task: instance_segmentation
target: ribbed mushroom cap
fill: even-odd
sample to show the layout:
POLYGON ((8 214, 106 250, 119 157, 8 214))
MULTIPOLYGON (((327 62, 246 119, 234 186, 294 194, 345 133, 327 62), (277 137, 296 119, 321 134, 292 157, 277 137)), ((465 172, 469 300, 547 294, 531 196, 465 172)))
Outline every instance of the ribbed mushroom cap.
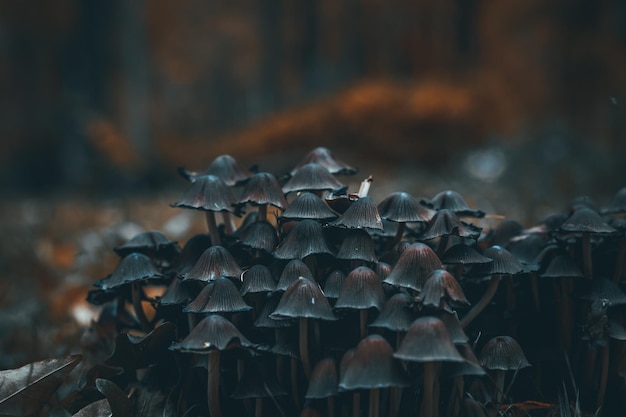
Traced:
POLYGON ((278 236, 275 228, 269 223, 265 221, 257 221, 247 225, 241 232, 240 237, 240 243, 249 248, 261 250, 268 253, 272 252, 278 243, 278 236))
POLYGON ((180 173, 191 181, 195 181, 198 176, 213 175, 219 177, 229 186, 233 186, 241 183, 247 180, 252 174, 248 171, 241 168, 234 158, 229 155, 220 155, 214 159, 208 169, 200 173, 184 170, 180 173))
POLYGON ((452 341, 455 345, 467 343, 470 340, 464 331, 456 313, 457 312, 441 312, 438 316, 439 319, 443 321, 447 328, 449 332, 452 341))
POLYGON ((393 269, 393 267, 389 264, 385 262, 378 262, 377 264, 376 262, 374 269, 379 277, 380 280, 383 281, 390 275, 393 269))
POLYGON ((404 332, 408 330, 415 319, 415 314, 411 311, 410 304, 414 301, 406 292, 398 292, 389 298, 385 303, 381 311, 373 322, 368 327, 384 328, 396 332, 404 332))
POLYGON ((223 277, 219 277, 210 282, 204 287, 193 301, 183 308, 183 312, 204 313, 230 313, 248 311, 253 308, 246 304, 235 285, 230 279, 223 277))
POLYGON ((603 299, 607 301, 609 307, 626 304, 626 294, 612 281, 608 279, 600 277, 597 277, 591 280, 590 287, 581 297, 582 299, 591 301, 603 299))
POLYGON ((300 277, 296 282, 292 283, 282 296, 278 305, 270 317, 278 319, 287 318, 311 318, 325 320, 336 320, 336 319, 328 302, 318 284, 306 278, 300 277))
POLYGON ((366 196, 358 199, 337 219, 329 224, 336 227, 351 229, 362 229, 383 230, 382 220, 378 212, 378 209, 375 203, 371 198, 366 196))
POLYGON ((188 188, 178 202, 171 204, 172 207, 178 207, 196 209, 215 212, 226 212, 235 213, 234 205, 236 200, 230 188, 218 177, 211 175, 204 175, 197 178, 188 188))
POLYGON ((228 320, 220 315, 210 314, 196 325, 187 336, 179 343, 174 344, 169 348, 172 350, 194 353, 207 353, 211 350, 216 349, 222 351, 230 348, 231 343, 235 343, 244 347, 253 347, 254 345, 228 320))
POLYGON ((342 271, 337 269, 332 271, 327 277, 324 283, 323 289, 325 294, 327 298, 333 299, 337 299, 339 296, 339 294, 346 276, 342 271))
POLYGON ((498 245, 494 245, 484 251, 484 255, 494 261, 492 263, 477 265, 475 272, 479 274, 492 275, 500 274, 513 275, 527 272, 527 268, 523 265, 506 249, 498 245))
POLYGON ((421 236, 421 239, 428 240, 443 236, 454 235, 475 240, 480 236, 481 228, 469 223, 462 222, 456 213, 446 209, 440 209, 433 217, 428 224, 426 229, 421 236))
POLYGON ((349 362, 352 360, 356 352, 357 351, 353 348, 345 351, 341 358, 339 365, 339 379, 341 380, 344 376, 347 370, 349 362))
POLYGON ((395 358, 415 362, 447 361, 450 362, 462 362, 464 360, 455 347, 445 325, 440 319, 434 317, 426 316, 415 320, 407 332, 401 344, 394 355, 395 358))
POLYGON ((311 151, 291 170, 290 174, 294 175, 297 170, 304 165, 311 163, 318 164, 324 166, 327 170, 333 174, 350 175, 357 173, 357 169, 352 167, 345 163, 335 158, 332 152, 327 147, 317 147, 311 151))
POLYGON ((287 393, 278 383, 275 373, 267 370, 264 361, 254 360, 245 362, 243 374, 238 384, 231 395, 232 398, 237 399, 266 398, 273 398, 287 395, 287 393))
POLYGON ((488 341, 482 349, 480 355, 480 363, 485 369, 494 370, 515 370, 531 366, 524 354, 520 346, 515 339, 509 336, 497 336, 488 341))
POLYGON ((310 219, 319 221, 335 219, 337 216, 323 200, 315 194, 310 192, 302 192, 296 197, 282 214, 280 218, 281 221, 310 219))
POLYGON ((393 349, 389 343, 380 335, 374 334, 366 337, 360 341, 356 348, 354 355, 348 363, 344 373, 341 376, 339 386, 340 390, 375 389, 391 387, 403 387, 408 386, 408 379, 399 362, 394 360, 393 349))
POLYGON ((516 240, 510 243, 508 247, 509 252, 513 255, 525 266, 528 271, 539 271, 539 258, 546 244, 546 240, 544 236, 536 235, 529 235, 521 239, 516 240))
POLYGON ((259 172, 250 177, 244 188, 241 196, 238 201, 239 204, 266 205, 271 205, 282 210, 287 207, 287 202, 278 181, 274 175, 266 172, 259 172))
POLYGON ((427 222, 434 216, 435 212, 420 204, 418 200, 406 192, 394 192, 389 195, 378 204, 378 210, 381 218, 397 222, 427 222))
POLYGON ((356 268, 349 273, 344 281, 334 308, 339 309, 365 309, 374 308, 380 311, 385 301, 385 295, 380 281, 376 273, 371 269, 365 266, 361 266, 356 268))
POLYGON ((275 250, 273 256, 279 259, 301 259, 313 254, 333 254, 326 241, 321 225, 317 222, 313 220, 303 220, 296 225, 291 231, 282 241, 275 250))
POLYGON ((453 362, 445 363, 442 368, 442 376, 450 378, 463 375, 472 376, 480 376, 485 375, 485 371, 481 366, 472 349, 467 343, 462 343, 458 344, 455 344, 459 352, 466 361, 460 362, 453 362))
POLYGON ((446 251, 442 256, 441 261, 443 264, 450 265, 460 264, 467 265, 487 263, 493 262, 493 260, 482 255, 475 249, 471 246, 460 243, 452 246, 446 250, 446 251))
POLYGON ((180 275, 183 275, 193 268, 202 254, 211 246, 211 238, 206 234, 199 234, 191 237, 186 243, 172 269, 180 275))
POLYGON ((568 233, 587 233, 605 235, 614 233, 617 231, 612 227, 605 223, 601 216, 593 210, 588 208, 582 208, 573 212, 570 217, 566 219, 564 223, 559 227, 558 231, 568 233))
POLYGON ((289 180, 282 188, 284 194, 287 194, 291 192, 310 191, 328 191, 338 189, 345 185, 336 179, 324 166, 314 163, 308 163, 297 169, 289 180))
POLYGON ((153 230, 139 233, 122 245, 113 250, 120 256, 123 257, 133 252, 142 253, 149 256, 155 256, 161 258, 170 259, 179 253, 180 249, 176 241, 171 241, 160 231, 153 230))
POLYGON ((335 258, 349 260, 360 260, 373 263, 378 261, 376 254, 373 240, 370 234, 364 230, 360 229, 356 229, 348 231, 349 232, 342 242, 337 255, 335 258))
POLYGON ((332 357, 328 357, 317 362, 312 372, 305 398, 312 399, 326 398, 338 394, 338 377, 338 371, 336 362, 332 357))
POLYGON ((196 291, 192 287, 194 286, 186 286, 182 284, 182 280, 175 276, 171 281, 168 287, 161 297, 158 300, 158 306, 185 305, 187 304, 196 297, 196 291))
POLYGON ((626 187, 623 187, 617 192, 610 202, 606 205, 602 211, 602 213, 607 214, 617 214, 626 213, 626 187))
POLYGON ((295 320, 283 319, 274 319, 270 317, 278 305, 280 301, 282 294, 273 294, 266 299, 261 311, 257 313, 257 318, 254 323, 254 327, 267 328, 281 328, 294 326, 297 322, 295 320))
POLYGON ((458 192, 450 190, 443 191, 434 196, 431 200, 427 202, 428 205, 436 210, 449 210, 460 216, 484 217, 485 213, 479 210, 471 209, 463 198, 458 192))
POLYGON ((575 278, 581 278, 584 276, 581 270, 574 260, 566 255, 556 255, 550 262, 544 272, 539 275, 545 278, 564 278, 568 277, 575 278))
POLYGON ((383 280, 388 284, 420 291, 427 277, 432 271, 444 268, 438 256, 430 247, 425 244, 417 242, 407 246, 400 256, 390 275, 383 280))
POLYGON ((273 291, 276 286, 276 281, 269 268, 261 264, 254 265, 242 273, 242 285, 240 289, 241 295, 260 293, 267 293, 273 291))
POLYGON ((184 280, 194 280, 208 282, 221 277, 240 278, 242 272, 239 266, 228 250, 221 246, 214 245, 205 250, 191 270, 182 276, 184 280))
POLYGON ((132 253, 121 259, 112 274, 106 278, 99 281, 95 284, 102 290, 106 290, 139 281, 143 281, 159 279, 164 277, 157 269, 149 257, 140 253, 132 253))
POLYGON ((422 306, 442 310, 447 309, 448 304, 454 307, 458 307, 471 304, 466 298, 460 286, 454 277, 447 271, 443 269, 438 269, 431 272, 426 279, 419 296, 420 302, 422 306))
POLYGON ((303 277, 315 282, 315 280, 311 271, 305 263, 298 259, 295 259, 288 262, 284 268, 274 289, 274 291, 279 292, 283 292, 287 290, 287 288, 301 277, 303 277))

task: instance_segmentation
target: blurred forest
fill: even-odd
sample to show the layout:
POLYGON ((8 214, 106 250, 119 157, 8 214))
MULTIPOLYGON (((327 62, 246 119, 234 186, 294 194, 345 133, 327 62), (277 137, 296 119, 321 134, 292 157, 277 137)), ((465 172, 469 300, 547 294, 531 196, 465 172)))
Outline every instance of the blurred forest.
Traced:
POLYGON ((521 182, 519 173, 529 171, 527 181, 545 182, 545 174, 569 195, 616 191, 625 172, 619 156, 624 153, 626 81, 626 2, 615 0, 526 0, 492 1, 470 0, 422 0, 218 1, 137 1, 35 0, 29 2, 5 1, 0 8, 0 49, 4 58, 0 71, 0 164, 2 187, 11 193, 48 195, 63 189, 94 196, 111 191, 152 191, 173 179, 176 165, 203 169, 219 154, 230 153, 247 165, 264 158, 273 169, 284 172, 291 167, 281 162, 284 155, 300 155, 320 144, 351 156, 353 165, 420 165, 437 172, 475 146, 500 147, 514 173, 502 178, 521 182))

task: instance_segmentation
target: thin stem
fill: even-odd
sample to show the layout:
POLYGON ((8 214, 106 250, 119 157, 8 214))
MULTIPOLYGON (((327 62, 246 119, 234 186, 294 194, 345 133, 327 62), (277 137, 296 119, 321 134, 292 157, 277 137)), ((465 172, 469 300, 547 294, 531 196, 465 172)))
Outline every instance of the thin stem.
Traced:
POLYGON ((258 205, 258 221, 267 221, 267 205, 265 204, 260 204, 262 205, 258 205))
POLYGON ((366 309, 360 309, 359 312, 360 334, 360 339, 364 339, 367 335, 367 326, 366 326, 368 318, 368 310, 366 309))
POLYGON ((491 279, 485 292, 481 298, 467 314, 462 318, 461 323, 462 327, 465 328, 469 325, 474 318, 480 314, 489 303, 495 294, 499 284, 500 280, 500 275, 493 275, 491 279))
POLYGON ((296 409, 301 409, 298 389, 298 365, 296 357, 291 357, 290 366, 291 388, 292 400, 296 409))
POLYGON ((221 245, 221 241, 218 230, 215 217, 215 213, 211 211, 206 211, 206 220, 212 245, 216 246, 217 245, 221 245))
POLYGON ((380 389, 375 388, 370 390, 369 405, 369 417, 378 417, 379 415, 380 401, 380 389))
POLYGON ((263 398, 260 397, 255 399, 255 417, 262 417, 263 413, 263 398))
POLYGON ((327 397, 327 413, 328 417, 334 417, 335 411, 335 406, 334 395, 330 395, 332 396, 327 397))
POLYGON ((592 279, 592 264, 591 241, 591 233, 583 233, 582 236, 583 265, 584 274, 585 278, 592 279))
POLYGON ((143 330, 147 332, 152 328, 144 312, 141 300, 142 298, 141 293, 142 291, 140 282, 132 282, 132 299, 134 311, 140 323, 143 330))
POLYGON ((617 255, 614 268, 613 278, 613 282, 618 285, 620 283, 622 275, 624 259, 624 255, 626 250, 626 239, 623 237, 621 237, 618 244, 617 255))
POLYGON ((607 340, 605 345, 602 351, 602 358, 600 379, 600 383, 596 405, 596 410, 600 410, 602 412, 606 390, 609 364, 609 347, 610 341, 607 340))
POLYGON ((360 417, 360 400, 361 402, 360 393, 356 391, 353 394, 353 402, 352 400, 353 405, 352 416, 355 417, 360 417))
POLYGON ((220 372, 220 350, 214 350, 209 353, 208 376, 208 406, 211 417, 222 417, 221 407, 219 394, 220 372))
POLYGON ((504 370, 494 370, 494 381, 496 389, 495 396, 497 405, 496 409, 498 409, 503 400, 504 394, 505 372, 504 370))
POLYGON ((435 375, 435 362, 424 362, 424 370, 423 393, 420 416, 427 417, 438 417, 434 414, 433 401, 433 395, 435 375))
POLYGON ((404 222, 399 222, 397 226, 397 231, 395 236, 392 242, 391 247, 395 246, 396 244, 400 242, 404 234, 404 232, 406 228, 406 223, 404 222))
POLYGON ((440 259, 442 257, 446 250, 448 245, 449 235, 444 235, 440 237, 438 245, 436 252, 440 259))
POLYGON ((311 374, 311 365, 309 356, 308 339, 308 318, 302 316, 299 320, 299 346, 301 359, 304 372, 307 381, 310 380, 311 374))
POLYGON ((235 225, 232 216, 230 212, 222 212, 222 216, 224 223, 224 232, 228 235, 234 233, 235 229, 235 225))

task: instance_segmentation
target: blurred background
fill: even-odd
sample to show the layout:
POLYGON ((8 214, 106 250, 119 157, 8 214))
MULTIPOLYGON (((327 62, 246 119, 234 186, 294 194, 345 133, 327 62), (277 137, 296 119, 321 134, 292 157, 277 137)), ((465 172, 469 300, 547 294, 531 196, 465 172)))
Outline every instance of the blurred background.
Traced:
MULTIPOLYGON (((55 335, 72 297, 81 302, 87 284, 106 275, 116 263, 111 249, 140 230, 160 229, 179 241, 202 226, 202 218, 169 207, 186 185, 176 173, 178 165, 201 171, 219 154, 231 153, 245 168, 257 163, 259 168, 281 176, 315 146, 326 145, 342 160, 361 169, 354 183, 373 174, 372 195, 379 200, 393 190, 430 198, 443 189, 456 189, 475 207, 515 219, 528 226, 582 194, 603 205, 625 183, 626 121, 626 2, 618 0, 442 0, 198 1, 145 1, 32 0, 3 2, 0 6, 0 230, 0 262, 8 288, 0 297, 0 326, 40 323, 56 318, 55 335), (26 311, 21 298, 34 289, 49 302, 42 308, 34 300, 26 311), (24 310, 24 322, 13 320, 24 310)), ((1 340, 9 364, 20 362, 19 355, 47 356, 51 353, 21 351, 22 339, 1 340)), ((39 338, 44 326, 35 326, 36 331, 21 338, 39 338)))

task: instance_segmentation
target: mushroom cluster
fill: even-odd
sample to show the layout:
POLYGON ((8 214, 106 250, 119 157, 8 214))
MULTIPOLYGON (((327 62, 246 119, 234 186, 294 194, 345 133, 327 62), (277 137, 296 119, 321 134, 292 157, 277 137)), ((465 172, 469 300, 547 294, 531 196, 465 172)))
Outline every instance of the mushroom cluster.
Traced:
POLYGON ((624 377, 626 373, 623 282, 626 245, 626 189, 620 191, 612 202, 600 210, 587 199, 576 200, 568 209, 528 229, 509 219, 489 228, 483 211, 471 208, 460 194, 446 190, 427 200, 396 191, 377 204, 367 193, 373 178, 366 178, 358 192, 351 192, 339 179, 358 170, 335 158, 327 148, 316 148, 281 179, 267 172, 243 170, 231 156, 220 156, 203 172, 181 171, 188 184, 180 199, 171 206, 205 212, 208 230, 191 238, 181 247, 156 231, 141 234, 117 249, 120 265, 89 294, 89 302, 103 306, 102 315, 90 330, 104 341, 84 354, 92 367, 80 397, 84 404, 95 401, 95 380, 115 383, 136 402, 145 401, 145 392, 158 393, 164 416, 364 416, 490 416, 567 408, 595 411, 611 416, 614 409, 624 409, 624 377))

